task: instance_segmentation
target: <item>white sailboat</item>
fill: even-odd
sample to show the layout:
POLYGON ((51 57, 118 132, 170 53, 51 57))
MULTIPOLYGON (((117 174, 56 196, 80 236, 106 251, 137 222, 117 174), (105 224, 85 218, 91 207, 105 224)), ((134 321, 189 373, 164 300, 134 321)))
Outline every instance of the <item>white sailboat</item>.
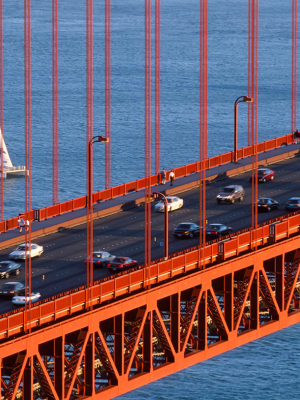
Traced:
POLYGON ((4 171, 3 172, 3 177, 5 178, 15 176, 25 175, 25 166, 15 166, 13 165, 6 146, 2 133, 1 128, 0 130, 0 172, 4 171), (2 164, 1 149, 2 147, 3 157, 3 167, 2 164))

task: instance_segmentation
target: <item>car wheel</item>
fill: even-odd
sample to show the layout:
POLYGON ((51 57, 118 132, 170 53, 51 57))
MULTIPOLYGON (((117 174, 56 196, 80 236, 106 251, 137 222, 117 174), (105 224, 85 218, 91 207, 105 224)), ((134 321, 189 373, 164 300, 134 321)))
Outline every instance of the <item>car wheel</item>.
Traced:
POLYGON ((241 196, 239 200, 240 200, 241 203, 243 200, 243 196, 241 196))
POLYGON ((5 278, 8 279, 10 276, 8 272, 5 274, 5 278))
POLYGON ((18 269, 15 271, 15 275, 18 276, 20 273, 20 269, 18 269))
POLYGON ((190 238, 193 238, 194 236, 193 232, 190 232, 189 235, 190 238))
POLYGON ((231 201, 231 204, 234 204, 235 201, 234 197, 231 201))
POLYGON ((267 211, 270 212, 271 211, 271 207, 269 206, 268 205, 267 211))
POLYGON ((266 181, 265 177, 264 179, 263 177, 262 182, 265 183, 266 181))
POLYGON ((220 204, 221 204, 221 200, 217 200, 217 203, 220 204))

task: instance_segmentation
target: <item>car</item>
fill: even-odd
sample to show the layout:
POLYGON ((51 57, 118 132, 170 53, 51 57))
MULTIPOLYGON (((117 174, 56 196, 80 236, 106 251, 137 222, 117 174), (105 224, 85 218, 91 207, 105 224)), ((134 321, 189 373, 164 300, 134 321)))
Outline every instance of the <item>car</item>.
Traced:
POLYGON ((243 201, 244 196, 245 192, 244 188, 240 185, 228 185, 223 188, 218 194, 216 198, 217 199, 217 203, 228 202, 232 203, 233 204, 236 200, 243 201))
POLYGON ((21 290, 25 289, 24 284, 23 284, 20 282, 5 282, 0 289, 0 297, 5 298, 11 298, 17 295, 21 292, 21 290))
MULTIPOLYGON (((258 168, 257 172, 258 182, 262 182, 263 183, 269 180, 273 180, 275 176, 275 172, 272 170, 268 168, 258 168)), ((250 178, 250 182, 252 182, 252 175, 250 178)))
POLYGON ((268 212, 272 210, 273 209, 278 209, 279 203, 279 202, 270 198, 262 197, 258 199, 257 204, 257 210, 260 211, 266 211, 268 212))
POLYGON ((36 302, 40 300, 41 294, 37 292, 36 293, 32 292, 30 296, 28 294, 26 299, 25 293, 25 289, 21 289, 17 295, 13 296, 12 301, 13 304, 22 306, 23 304, 24 306, 27 298, 27 305, 29 302, 29 296, 30 298, 32 303, 36 302))
POLYGON ((1 261, 0 264, 0 278, 3 279, 7 279, 12 275, 16 275, 16 276, 20 274, 21 266, 20 264, 16 263, 13 261, 1 261))
MULTIPOLYGON (((93 264, 94 264, 99 267, 104 267, 106 263, 111 261, 116 257, 108 252, 104 251, 96 251, 94 252, 93 253, 93 259, 92 257, 93 264)), ((86 263, 90 260, 88 259, 87 258, 84 262, 86 263)))
POLYGON ((210 240, 216 239, 228 235, 232 233, 232 228, 226 225, 217 223, 211 223, 213 224, 209 224, 206 228, 206 238, 210 240))
POLYGON ((43 246, 33 243, 30 244, 30 250, 29 248, 29 244, 26 245, 24 242, 24 244, 20 244, 14 251, 9 254, 9 258, 12 259, 18 259, 25 260, 25 254, 26 252, 28 257, 29 253, 30 252, 31 259, 32 258, 40 256, 43 252, 44 251, 43 246))
POLYGON ((200 226, 194 223, 186 222, 182 222, 184 223, 181 223, 174 229, 173 234, 176 237, 188 237, 192 238, 200 233, 200 226))
POLYGON ((106 263, 106 267, 114 271, 137 266, 137 261, 132 259, 129 257, 125 257, 117 256, 110 262, 106 263))
POLYGON ((287 201, 285 205, 285 209, 288 211, 296 211, 300 210, 300 198, 298 197, 292 197, 287 201))
MULTIPOLYGON (((176 196, 166 196, 166 198, 168 202, 168 212, 173 211, 179 209, 183 206, 183 199, 180 198, 176 196)), ((155 212, 164 212, 165 210, 165 205, 163 200, 160 200, 154 207, 155 212)))

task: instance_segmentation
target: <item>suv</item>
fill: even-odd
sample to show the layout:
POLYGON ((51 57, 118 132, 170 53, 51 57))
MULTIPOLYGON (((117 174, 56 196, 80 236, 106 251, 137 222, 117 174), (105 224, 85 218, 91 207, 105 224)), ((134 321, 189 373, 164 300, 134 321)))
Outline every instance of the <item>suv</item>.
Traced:
POLYGON ((240 185, 231 185, 224 187, 222 191, 217 195, 216 200, 217 198, 217 203, 225 202, 229 202, 233 204, 236 200, 242 201, 244 197, 245 192, 243 187, 240 185))

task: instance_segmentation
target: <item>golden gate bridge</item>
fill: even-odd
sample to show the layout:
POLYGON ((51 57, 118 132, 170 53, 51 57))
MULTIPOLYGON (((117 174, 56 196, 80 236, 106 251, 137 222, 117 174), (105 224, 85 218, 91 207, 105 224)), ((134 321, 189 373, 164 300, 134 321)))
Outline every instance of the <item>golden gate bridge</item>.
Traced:
MULTIPOLYGON (((37 210, 31 208, 31 89, 30 0, 24 0, 25 43, 24 48, 25 82, 25 219, 30 222, 29 231, 25 231, 22 240, 30 244, 33 238, 57 231, 61 226, 71 226, 78 223, 86 223, 87 255, 86 284, 33 305, 29 297, 32 290, 32 261, 30 257, 25 259, 25 284, 27 301, 24 308, 3 314, 0 321, 0 357, 1 365, 0 386, 2 399, 33 398, 63 399, 88 397, 103 399, 111 398, 224 352, 299 322, 300 216, 297 212, 259 224, 256 206, 251 208, 252 224, 248 229, 234 233, 224 240, 211 242, 205 241, 205 230, 201 231, 197 246, 157 260, 151 259, 151 206, 155 187, 161 183, 160 166, 160 0, 155 0, 155 108, 155 174, 151 175, 151 57, 151 15, 151 0, 145 0, 145 178, 115 187, 110 186, 111 133, 110 128, 111 90, 110 86, 111 0, 105 0, 105 136, 95 136, 93 130, 93 0, 86 1, 86 109, 87 195, 59 204, 58 150, 58 0, 53 0, 52 27, 53 31, 53 205, 37 210), (95 204, 111 201, 122 196, 127 196, 141 191, 144 208, 144 263, 134 270, 129 270, 99 281, 94 281, 92 257, 94 242, 94 220, 106 212, 95 212, 95 204), (93 192, 93 145, 101 141, 105 147, 105 190, 93 192), (61 215, 69 215, 64 224, 55 222, 61 215), (74 222, 76 215, 70 215, 79 209, 85 212, 74 222)), ((248 168, 252 175, 252 205, 258 197, 257 169, 260 162, 269 163, 296 156, 299 152, 297 141, 297 2, 292 0, 292 61, 291 132, 281 137, 258 144, 258 0, 249 0, 248 94, 241 99, 248 104, 248 146, 234 151, 211 158, 207 158, 208 34, 208 0, 200 0, 200 25, 199 29, 200 49, 199 161, 175 169, 177 186, 171 191, 199 187, 199 219, 201 227, 206 225, 206 186, 215 168, 222 166, 228 175, 240 173, 248 168), (189 176, 194 176, 191 182, 179 181, 189 176)), ((3 220, 4 172, 1 168, 1 249, 21 241, 20 237, 10 233, 18 227, 18 216, 7 220, 3 220)), ((3 55, 0 69, 1 127, 3 123, 3 55)), ((3 28, 3 4, 1 0, 0 6, 1 33, 3 28)), ((3 37, 0 33, 0 46, 2 55, 3 37)), ((114 212, 121 210, 123 205, 115 206, 114 212)), ((3 149, 0 157, 3 165, 3 149)))

